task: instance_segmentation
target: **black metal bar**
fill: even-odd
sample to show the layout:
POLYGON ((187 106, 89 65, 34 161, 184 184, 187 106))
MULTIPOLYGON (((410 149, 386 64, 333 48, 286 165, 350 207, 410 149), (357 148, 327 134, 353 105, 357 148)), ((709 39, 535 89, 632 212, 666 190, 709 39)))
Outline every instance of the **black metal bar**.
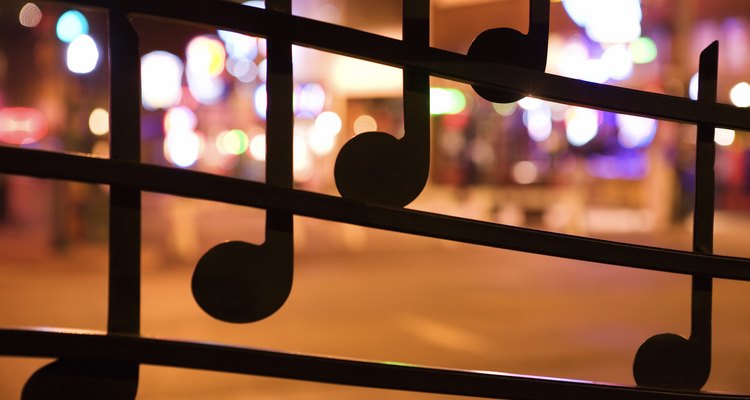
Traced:
POLYGON ((683 274, 696 274, 728 279, 750 280, 750 259, 702 254, 601 240, 478 221, 425 212, 370 205, 336 197, 303 191, 276 187, 265 184, 198 172, 82 156, 16 148, 0 147, 0 171, 13 174, 96 183, 131 185, 142 190, 260 208, 288 211, 298 215, 339 222, 479 245, 601 263, 683 274))
POLYGON ((376 388, 489 398, 503 398, 525 400, 543 400, 551 398, 565 400, 596 399, 621 400, 695 400, 750 399, 748 396, 699 392, 690 392, 614 385, 601 383, 460 370, 440 369, 383 362, 373 362, 295 354, 256 349, 189 342, 153 339, 130 335, 113 334, 105 335, 99 332, 75 330, 36 330, 0 329, 0 354, 11 356, 52 357, 80 357, 90 359, 106 359, 155 365, 254 375, 376 388))
MULTIPOLYGON (((505 65, 479 61, 464 55, 430 47, 417 52, 401 41, 353 29, 269 10, 264 10, 221 1, 191 3, 190 8, 177 0, 129 0, 126 5, 132 13, 172 19, 223 28, 254 35, 289 40, 295 44, 402 68, 419 70, 432 75, 467 83, 513 90, 549 100, 617 112, 688 123, 709 123, 721 127, 750 131, 750 111, 723 104, 691 100, 683 98, 588 82, 505 65)), ((110 3, 106 0, 78 0, 76 4, 107 8, 110 3)))
MULTIPOLYGON (((108 330, 112 332, 125 333, 138 333, 140 325, 140 266, 141 194, 137 187, 126 184, 111 184, 110 199, 109 244, 109 299, 108 330)), ((110 63, 111 67, 110 84, 110 144, 111 160, 123 160, 136 163, 140 162, 140 60, 137 34, 130 24, 125 13, 116 9, 110 11, 109 22, 110 63)))

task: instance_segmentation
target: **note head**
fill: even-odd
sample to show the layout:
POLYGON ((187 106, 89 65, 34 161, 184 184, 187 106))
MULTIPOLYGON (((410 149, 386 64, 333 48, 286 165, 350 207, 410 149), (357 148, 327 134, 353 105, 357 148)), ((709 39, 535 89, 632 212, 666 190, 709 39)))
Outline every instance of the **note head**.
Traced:
POLYGON ((116 362, 105 360, 81 359, 59 359, 43 367, 34 373, 26 383, 22 391, 21 400, 82 399, 135 400, 137 392, 139 369, 138 364, 123 362, 116 362))
POLYGON ((270 231, 267 235, 265 244, 257 245, 239 241, 225 242, 214 247, 204 254, 198 262, 192 278, 192 292, 197 303, 206 313, 221 321, 236 323, 255 322, 266 318, 278 311, 285 302, 291 292, 293 269, 293 249, 291 237, 281 237, 282 233, 270 231))
POLYGON ((633 372, 636 383, 640 386, 685 390, 700 390, 708 380, 710 369, 710 363, 700 346, 681 336, 671 333, 654 335, 641 345, 636 354, 633 367, 633 372))
POLYGON ((337 188, 342 197, 368 203, 393 207, 403 207, 412 202, 421 192, 426 181, 426 177, 424 172, 415 167, 413 149, 404 142, 387 133, 374 131, 359 134, 346 143, 338 155, 334 168, 334 175, 337 188))

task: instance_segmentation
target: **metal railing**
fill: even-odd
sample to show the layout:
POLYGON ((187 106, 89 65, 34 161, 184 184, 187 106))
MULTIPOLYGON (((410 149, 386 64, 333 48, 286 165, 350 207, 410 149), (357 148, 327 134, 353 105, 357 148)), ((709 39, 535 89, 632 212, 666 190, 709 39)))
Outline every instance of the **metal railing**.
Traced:
POLYGON ((504 29, 488 30, 477 38, 467 56, 429 47, 429 0, 404 0, 403 41, 291 15, 291 0, 267 0, 267 10, 226 2, 185 2, 174 0, 78 0, 79 5, 104 9, 109 13, 111 154, 109 159, 0 146, 0 172, 5 173, 110 185, 110 252, 108 325, 106 332, 38 329, 0 329, 0 355, 58 358, 35 373, 26 384, 22 398, 134 399, 137 392, 139 365, 150 364, 379 388, 493 398, 524 399, 746 399, 750 397, 700 392, 710 373, 712 278, 750 281, 750 259, 712 255, 714 199, 714 128, 723 127, 750 131, 750 112, 716 102, 718 43, 711 44, 701 55, 698 101, 570 79, 544 73, 549 26, 549 0, 531 0, 531 27, 528 36, 504 29), (193 296, 204 311, 219 320, 250 323, 274 313, 283 305, 291 288, 293 265, 293 215, 302 216, 491 247, 692 276, 692 321, 689 339, 668 333, 651 337, 637 352, 633 369, 637 387, 347 360, 199 343, 140 337, 140 194, 147 191, 267 209, 266 238, 261 246, 234 241, 212 247, 198 262, 192 281, 193 296), (429 164, 429 76, 472 84, 480 95, 493 101, 510 102, 528 94, 547 100, 698 125, 694 251, 679 251, 554 233, 404 209, 419 194, 426 183, 429 164), (140 71, 138 38, 127 18, 137 14, 211 26, 268 38, 267 183, 261 183, 140 163, 140 71), (292 187, 292 44, 398 67, 404 71, 404 106, 406 136, 398 140, 384 133, 370 132, 357 136, 343 147, 336 162, 335 179, 342 198, 297 190, 292 187))

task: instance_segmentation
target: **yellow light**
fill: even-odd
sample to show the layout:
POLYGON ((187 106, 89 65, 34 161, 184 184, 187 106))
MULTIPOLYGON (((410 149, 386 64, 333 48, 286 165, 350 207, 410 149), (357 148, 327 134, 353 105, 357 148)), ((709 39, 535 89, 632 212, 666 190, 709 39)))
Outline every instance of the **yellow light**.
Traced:
POLYGON ((107 111, 101 108, 95 108, 91 113, 89 117, 89 128, 91 132, 95 135, 100 136, 107 134, 109 131, 109 115, 107 111))
POLYGON ((190 72, 199 76, 210 77, 216 77, 220 75, 225 68, 226 52, 224 47, 221 41, 212 37, 206 36, 199 36, 190 41, 186 50, 188 67, 190 72))

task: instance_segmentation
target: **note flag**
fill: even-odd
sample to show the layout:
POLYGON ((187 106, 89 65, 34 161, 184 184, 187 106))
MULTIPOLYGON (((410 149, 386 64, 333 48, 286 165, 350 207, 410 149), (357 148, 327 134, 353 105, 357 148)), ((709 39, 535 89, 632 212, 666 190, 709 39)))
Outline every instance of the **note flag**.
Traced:
MULTIPOLYGON (((634 377, 638 385, 676 389, 699 390, 704 386, 710 376, 711 362, 712 278, 704 276, 694 275, 692 279, 691 320, 691 330, 689 339, 670 333, 653 336, 640 347, 636 354, 633 367, 634 377)), ((711 254, 713 250, 714 194, 715 179, 714 174, 715 148, 714 137, 715 127, 709 124, 699 124, 696 151, 696 185, 693 236, 693 250, 698 253, 711 254)), ((719 46, 715 41, 703 51, 700 59, 698 100, 716 102, 719 46)))
MULTIPOLYGON (((400 140, 385 132, 365 132, 356 136, 344 145, 337 158, 334 169, 335 182, 339 192, 343 197, 369 203, 395 207, 403 207, 410 203, 420 194, 428 179, 430 158, 429 74, 405 69, 403 75, 404 120, 405 134, 400 140)), ((429 46, 429 0, 403 0, 403 32, 404 44, 417 52, 429 46)))
MULTIPOLYGON (((549 26, 550 0, 530 0, 529 33, 525 35, 511 28, 495 28, 483 32, 474 40, 469 49, 467 55, 478 60, 491 62, 544 72, 546 67, 549 37, 549 26)), ((485 87, 478 85, 472 85, 477 94, 489 101, 497 103, 508 103, 516 101, 527 95, 512 91, 485 87)))
MULTIPOLYGON (((291 291, 293 276, 293 215, 289 212, 270 209, 266 211, 265 242, 259 245, 238 241, 232 241, 217 245, 202 256, 198 262, 192 278, 192 289, 195 300, 204 311, 215 318, 226 322, 243 323, 258 321, 275 313, 285 302, 291 291)), ((268 39, 268 87, 266 180, 268 184, 291 188, 293 181, 292 158, 293 114, 292 103, 293 87, 291 42, 279 39, 268 39)), ((276 11, 291 13, 291 0, 266 0, 267 7, 276 11)))

